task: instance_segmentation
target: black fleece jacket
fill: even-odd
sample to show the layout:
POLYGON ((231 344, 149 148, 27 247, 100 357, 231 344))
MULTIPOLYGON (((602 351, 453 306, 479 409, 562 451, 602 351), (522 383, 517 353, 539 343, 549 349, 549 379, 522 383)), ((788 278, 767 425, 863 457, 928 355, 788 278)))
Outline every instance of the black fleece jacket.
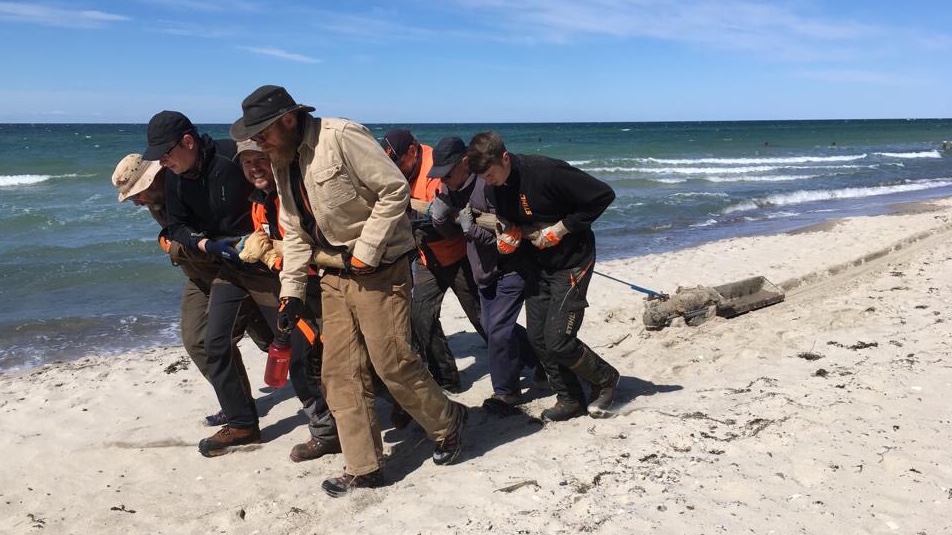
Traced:
POLYGON ((250 196, 255 187, 245 179, 239 165, 233 161, 237 148, 233 140, 214 140, 206 135, 201 135, 200 168, 185 174, 188 178, 170 172, 166 173, 166 205, 170 238, 193 250, 198 250, 198 243, 202 238, 217 239, 228 237, 240 237, 253 231, 250 196))
POLYGON ((522 227, 540 228, 562 221, 570 233, 557 246, 542 250, 535 249, 527 240, 520 246, 531 248, 539 265, 545 269, 558 270, 576 267, 594 252, 595 242, 591 225, 615 199, 615 194, 611 187, 605 183, 563 161, 543 156, 514 154, 510 153, 511 171, 505 184, 488 188, 487 195, 495 206, 498 215, 522 227))

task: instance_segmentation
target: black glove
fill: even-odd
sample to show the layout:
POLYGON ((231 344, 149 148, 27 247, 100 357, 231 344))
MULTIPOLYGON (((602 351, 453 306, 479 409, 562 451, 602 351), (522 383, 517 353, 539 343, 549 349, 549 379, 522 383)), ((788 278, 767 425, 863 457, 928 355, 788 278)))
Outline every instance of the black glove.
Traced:
POLYGON ((218 241, 209 240, 205 242, 205 251, 210 254, 220 257, 227 263, 234 267, 241 268, 242 262, 237 251, 232 245, 238 242, 218 241))
POLYGON ((296 326, 303 308, 304 303, 300 298, 294 297, 282 297, 279 302, 279 306, 277 315, 276 326, 278 333, 287 336, 291 333, 296 326))

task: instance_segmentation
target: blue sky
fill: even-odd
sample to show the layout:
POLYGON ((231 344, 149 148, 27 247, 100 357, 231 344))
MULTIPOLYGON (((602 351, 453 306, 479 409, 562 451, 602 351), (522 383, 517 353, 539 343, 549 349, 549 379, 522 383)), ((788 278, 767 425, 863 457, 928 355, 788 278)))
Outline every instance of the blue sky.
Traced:
POLYGON ((229 123, 240 114, 240 100, 261 84, 283 84, 299 102, 315 105, 318 115, 346 117, 367 123, 611 121, 885 118, 952 118, 952 1, 826 0, 729 1, 713 0, 465 0, 338 1, 154 0, 35 0, 28 2, 0 2, 0 30, 6 49, 0 60, 0 122, 145 122, 160 109, 182 110, 196 122, 229 123))

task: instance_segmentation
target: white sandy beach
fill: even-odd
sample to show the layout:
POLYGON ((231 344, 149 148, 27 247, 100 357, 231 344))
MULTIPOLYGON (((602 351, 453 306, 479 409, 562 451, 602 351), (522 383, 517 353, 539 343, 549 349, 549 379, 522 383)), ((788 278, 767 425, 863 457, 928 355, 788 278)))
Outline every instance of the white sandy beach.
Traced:
MULTIPOLYGON (((343 470, 340 455, 296 465, 287 459, 291 447, 308 436, 290 387, 271 394, 261 381, 265 356, 247 340, 241 344, 258 399, 264 443, 211 460, 198 454, 197 441, 215 431, 199 423, 217 405, 211 388, 193 367, 168 373, 167 368, 186 357, 179 347, 109 358, 95 357, 0 376, 0 533, 523 534, 592 533, 609 534, 935 534, 952 533, 952 465, 947 456, 952 437, 952 409, 945 397, 952 389, 949 302, 952 297, 952 200, 898 207, 895 215, 850 219, 791 234, 727 240, 677 252, 599 263, 596 270, 650 289, 673 292, 677 286, 716 285, 760 274, 787 289, 785 302, 730 319, 714 318, 696 328, 677 323, 660 331, 647 331, 642 323, 643 295, 599 275, 593 278, 582 339, 623 372, 615 419, 582 418, 545 426, 530 416, 494 417, 478 407, 491 392, 483 345, 450 295, 442 319, 469 389, 455 397, 471 409, 462 463, 444 468, 431 463, 432 444, 417 426, 389 430, 388 405, 379 403, 388 455, 387 487, 329 499, 319 483, 343 470)), ((529 415, 537 415, 554 400, 545 394, 526 405, 529 415)))

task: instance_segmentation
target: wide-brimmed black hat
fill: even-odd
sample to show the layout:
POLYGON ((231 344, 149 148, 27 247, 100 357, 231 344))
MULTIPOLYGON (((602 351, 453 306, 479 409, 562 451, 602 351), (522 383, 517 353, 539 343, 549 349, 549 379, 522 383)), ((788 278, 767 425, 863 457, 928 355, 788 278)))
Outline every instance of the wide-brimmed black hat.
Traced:
POLYGON ((192 122, 181 112, 164 110, 154 115, 148 124, 147 131, 147 138, 148 146, 141 157, 149 162, 159 160, 182 139, 183 135, 187 133, 196 133, 196 129, 192 122))
POLYGON ((242 141, 248 139, 262 131, 286 113, 299 110, 303 110, 307 112, 316 111, 313 107, 296 103, 283 86, 265 85, 258 88, 242 101, 243 116, 233 123, 230 129, 230 137, 236 141, 242 141))
POLYGON ((453 168, 466 154, 467 147, 461 138, 453 136, 441 139, 434 148, 433 153, 433 165, 427 175, 428 177, 443 178, 450 174, 453 168))

